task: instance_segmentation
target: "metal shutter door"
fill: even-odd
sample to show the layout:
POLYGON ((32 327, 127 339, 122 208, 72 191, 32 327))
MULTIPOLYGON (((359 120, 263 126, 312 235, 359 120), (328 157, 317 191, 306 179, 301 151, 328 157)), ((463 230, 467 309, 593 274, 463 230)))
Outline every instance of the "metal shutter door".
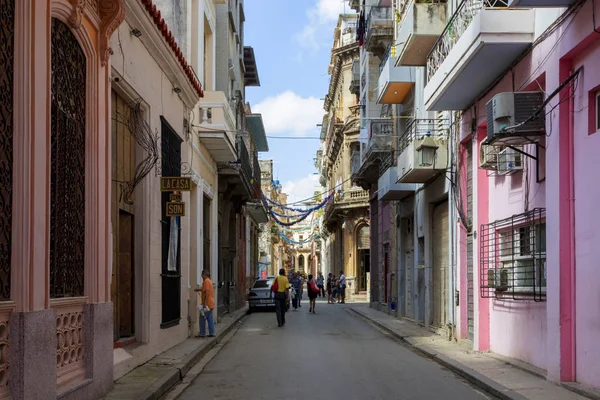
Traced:
POLYGON ((446 326, 447 320, 447 300, 448 278, 448 242, 449 238, 448 233, 448 202, 446 201, 434 207, 433 218, 432 253, 433 269, 432 274, 433 286, 432 325, 442 328, 446 326))

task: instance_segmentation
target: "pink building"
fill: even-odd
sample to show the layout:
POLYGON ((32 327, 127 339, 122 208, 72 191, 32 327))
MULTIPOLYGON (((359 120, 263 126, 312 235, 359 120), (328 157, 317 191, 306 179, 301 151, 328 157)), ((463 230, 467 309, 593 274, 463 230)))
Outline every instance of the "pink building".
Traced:
MULTIPOLYGON (((546 370, 548 379, 600 387, 600 348, 597 341, 600 336, 600 272, 596 261, 600 256, 600 210, 593 206, 600 202, 597 173, 600 163, 597 155, 600 150, 600 19, 593 18, 599 0, 551 3, 543 0, 514 0, 506 4, 490 4, 478 11, 446 54, 438 52, 435 66, 430 57, 425 102, 429 110, 446 109, 463 110, 460 120, 459 168, 463 218, 458 223, 458 289, 460 294, 457 333, 460 338, 472 339, 476 350, 490 350, 546 370), (561 6, 569 8, 542 9, 545 6, 561 6), (460 85, 468 76, 470 85, 460 85)), ((460 5, 453 14, 462 13, 460 5)))
POLYGON ((88 399, 100 397, 112 387, 112 305, 110 301, 110 134, 110 36, 124 19, 123 2, 110 0, 80 1, 58 0, 1 0, 0 5, 0 191, 0 348, 0 398, 25 399, 88 399))

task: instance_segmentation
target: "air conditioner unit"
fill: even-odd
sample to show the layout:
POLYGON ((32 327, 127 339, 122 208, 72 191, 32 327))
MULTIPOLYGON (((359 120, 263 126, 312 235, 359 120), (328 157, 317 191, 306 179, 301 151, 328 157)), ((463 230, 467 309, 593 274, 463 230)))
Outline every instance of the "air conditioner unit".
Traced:
POLYGON ((487 269, 487 280, 488 288, 492 288, 498 291, 506 291, 508 288, 508 272, 506 268, 499 269, 487 269))
POLYGON ((532 142, 536 136, 545 135, 545 113, 542 109, 535 118, 530 118, 541 108, 544 101, 544 92, 508 92, 506 93, 500 93, 493 97, 486 105, 487 133, 486 144, 505 145, 520 145, 532 142))
POLYGON ((497 170, 498 174, 505 175, 513 173, 517 171, 523 170, 523 165, 522 156, 523 155, 511 148, 506 148, 499 153, 498 152, 497 161, 497 170))
POLYGON ((479 164, 481 169, 490 170, 497 170, 498 162, 498 155, 503 148, 500 146, 480 144, 480 160, 479 164))

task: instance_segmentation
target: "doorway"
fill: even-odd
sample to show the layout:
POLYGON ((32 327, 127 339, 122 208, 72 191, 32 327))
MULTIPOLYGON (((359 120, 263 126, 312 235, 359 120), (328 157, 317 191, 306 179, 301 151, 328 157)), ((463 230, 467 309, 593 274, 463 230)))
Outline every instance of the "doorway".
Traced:
POLYGON ((358 280, 359 292, 366 292, 368 287, 367 277, 370 272, 370 249, 360 249, 359 252, 359 260, 360 260, 358 280))

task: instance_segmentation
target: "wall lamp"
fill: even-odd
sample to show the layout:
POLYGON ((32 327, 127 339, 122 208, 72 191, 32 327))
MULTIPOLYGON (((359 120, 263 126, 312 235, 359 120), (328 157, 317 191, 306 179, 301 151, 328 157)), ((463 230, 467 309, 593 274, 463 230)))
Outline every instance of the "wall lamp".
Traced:
POLYGON ((181 88, 177 87, 175 87, 174 86, 173 91, 178 94, 181 93, 182 89, 181 91, 181 88))
POLYGON ((131 34, 134 36, 140 38, 138 37, 142 36, 142 32, 138 29, 135 28, 131 30, 131 34))

